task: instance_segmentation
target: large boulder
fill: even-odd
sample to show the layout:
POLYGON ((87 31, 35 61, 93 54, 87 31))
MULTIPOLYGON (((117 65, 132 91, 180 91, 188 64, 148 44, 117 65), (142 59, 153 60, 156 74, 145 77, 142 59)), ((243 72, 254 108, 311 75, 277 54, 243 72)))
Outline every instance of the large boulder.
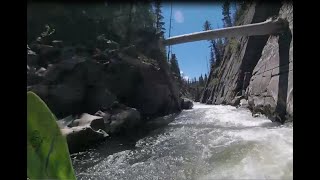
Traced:
POLYGON ((70 153, 72 153, 80 151, 84 149, 88 146, 98 142, 104 139, 108 136, 104 131, 100 129, 97 131, 93 130, 90 126, 76 126, 78 127, 67 128, 61 129, 62 134, 66 137, 70 153))
POLYGON ((62 134, 66 137, 69 149, 71 153, 79 151, 88 146, 92 144, 100 141, 109 135, 103 130, 105 130, 105 126, 104 119, 101 117, 92 115, 85 113, 83 113, 78 119, 74 119, 76 118, 72 116, 69 116, 58 121, 57 122, 58 125, 61 129, 62 134))
POLYGON ((240 102, 239 107, 244 108, 248 108, 249 107, 248 100, 245 99, 241 99, 240 102))
POLYGON ((108 90, 107 85, 108 82, 102 65, 90 60, 83 59, 79 57, 73 57, 73 58, 65 60, 57 64, 52 65, 44 74, 44 80, 43 82, 32 87, 31 90, 39 95, 47 104, 57 117, 64 117, 71 114, 78 114, 84 112, 93 113, 102 108, 109 108, 116 99, 116 97, 108 90), (45 93, 41 92, 38 87, 44 88, 47 87, 45 93))
POLYGON ((100 111, 98 111, 93 115, 97 116, 102 117, 104 121, 105 126, 106 125, 109 125, 111 122, 111 114, 107 112, 105 112, 98 110, 100 111))
POLYGON ((184 109, 192 109, 193 105, 193 104, 192 100, 185 98, 181 98, 181 108, 184 109))
POLYGON ((170 90, 170 82, 171 80, 166 77, 165 72, 156 65, 142 61, 138 59, 127 56, 121 53, 117 61, 110 63, 106 69, 107 77, 109 83, 107 84, 108 88, 112 93, 116 95, 119 102, 124 103, 129 106, 137 109, 143 117, 152 116, 159 116, 175 112, 179 110, 179 104, 175 103, 175 99, 178 94, 177 92, 175 93, 170 90))
POLYGON ((133 108, 129 108, 111 116, 111 121, 108 133, 109 132, 112 134, 116 134, 130 131, 131 130, 137 125, 141 122, 141 118, 140 114, 137 110, 133 108))
POLYGON ((227 103, 233 106, 238 106, 239 105, 241 100, 243 97, 244 96, 237 96, 230 102, 232 103, 227 103))

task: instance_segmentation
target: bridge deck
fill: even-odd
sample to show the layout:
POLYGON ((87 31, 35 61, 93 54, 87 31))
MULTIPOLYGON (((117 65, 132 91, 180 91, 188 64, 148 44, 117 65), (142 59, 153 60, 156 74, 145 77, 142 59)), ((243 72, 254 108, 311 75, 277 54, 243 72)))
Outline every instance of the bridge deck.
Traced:
POLYGON ((165 40, 164 40, 163 44, 166 46, 190 42, 205 40, 209 40, 219 38, 228 37, 245 36, 266 35, 274 34, 283 31, 287 24, 283 19, 278 19, 273 20, 271 19, 265 21, 265 22, 250 24, 240 26, 236 26, 214 30, 211 30, 193 33, 187 34, 171 37, 165 40))

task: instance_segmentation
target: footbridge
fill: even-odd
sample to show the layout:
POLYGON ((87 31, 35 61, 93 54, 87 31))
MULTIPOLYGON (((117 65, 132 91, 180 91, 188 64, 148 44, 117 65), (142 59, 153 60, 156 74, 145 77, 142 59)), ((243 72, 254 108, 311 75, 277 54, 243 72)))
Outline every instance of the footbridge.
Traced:
POLYGON ((166 47, 167 46, 178 44, 198 41, 205 40, 210 40, 220 38, 225 38, 241 36, 250 36, 269 35, 273 35, 278 34, 282 32, 287 28, 288 24, 284 19, 279 18, 275 19, 271 18, 263 22, 244 25, 211 30, 204 31, 187 34, 176 36, 174 36, 164 40, 163 43, 166 47))

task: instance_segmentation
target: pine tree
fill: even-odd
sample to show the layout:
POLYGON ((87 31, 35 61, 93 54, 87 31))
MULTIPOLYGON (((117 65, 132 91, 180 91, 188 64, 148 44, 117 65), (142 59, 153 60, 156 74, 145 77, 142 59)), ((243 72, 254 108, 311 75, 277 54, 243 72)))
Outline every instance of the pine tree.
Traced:
POLYGON ((232 26, 232 23, 230 13, 230 2, 231 1, 227 0, 223 3, 222 11, 224 26, 224 27, 228 27, 232 26))
POLYGON ((207 75, 208 74, 205 74, 204 81, 205 85, 206 84, 208 80, 207 75))
POLYGON ((172 54, 170 61, 170 65, 171 71, 175 74, 180 78, 181 77, 180 72, 180 71, 177 59, 175 54, 172 54))
POLYGON ((215 62, 215 57, 214 50, 211 44, 210 49, 210 67, 212 67, 215 62))
MULTIPOLYGON (((219 55, 220 57, 218 50, 216 46, 216 44, 215 40, 209 40, 210 44, 210 63, 211 67, 212 67, 214 63, 217 59, 217 53, 219 58, 219 55)), ((203 26, 203 28, 205 31, 213 29, 211 27, 211 26, 210 22, 207 20, 206 20, 203 26)))
POLYGON ((163 35, 164 35, 164 31, 165 31, 163 19, 161 8, 161 2, 160 0, 156 0, 154 5, 155 7, 155 12, 156 20, 155 24, 157 32, 161 32, 162 34, 163 35))
POLYGON ((206 30, 211 30, 212 29, 211 26, 210 22, 207 20, 204 22, 203 29, 206 30))
POLYGON ((199 78, 199 86, 204 86, 204 80, 202 74, 201 75, 199 78))
POLYGON ((216 54, 216 63, 219 64, 220 64, 223 58, 224 51, 225 45, 221 38, 217 39, 217 40, 215 44, 215 52, 219 52, 217 53, 216 54))

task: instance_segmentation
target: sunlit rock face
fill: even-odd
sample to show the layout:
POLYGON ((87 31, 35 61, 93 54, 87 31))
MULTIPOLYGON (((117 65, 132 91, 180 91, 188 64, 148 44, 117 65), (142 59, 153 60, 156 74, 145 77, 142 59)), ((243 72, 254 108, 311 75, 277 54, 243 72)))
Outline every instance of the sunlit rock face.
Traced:
POLYGON ((213 70, 210 74, 209 80, 203 93, 200 102, 210 104, 232 104, 236 97, 243 96, 247 99, 251 110, 265 114, 272 120, 283 122, 287 120, 291 120, 293 115, 293 36, 293 17, 292 4, 288 3, 282 4, 273 3, 253 2, 244 13, 243 17, 237 22, 237 25, 249 24, 264 21, 271 17, 275 18, 279 17, 288 22, 288 27, 285 32, 277 35, 263 36, 240 37, 235 39, 233 45, 229 44, 226 46, 223 60, 219 68, 213 70))

